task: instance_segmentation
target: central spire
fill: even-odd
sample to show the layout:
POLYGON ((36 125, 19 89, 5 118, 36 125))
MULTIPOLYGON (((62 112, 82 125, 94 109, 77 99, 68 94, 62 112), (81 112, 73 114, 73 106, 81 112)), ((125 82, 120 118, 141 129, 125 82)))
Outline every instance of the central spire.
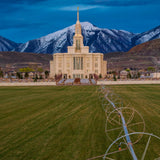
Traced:
POLYGON ((77 7, 77 21, 75 27, 75 34, 77 35, 81 35, 81 25, 79 19, 79 7, 77 7))
POLYGON ((76 52, 80 52, 81 51, 81 47, 83 47, 83 39, 81 25, 79 19, 79 7, 77 7, 77 21, 75 27, 75 32, 73 46, 75 46, 75 50, 76 52))
POLYGON ((89 53, 89 48, 88 46, 84 46, 83 41, 82 29, 79 19, 79 7, 77 7, 77 21, 75 25, 75 33, 73 37, 73 44, 72 46, 68 46, 68 53, 79 53, 77 54, 82 53, 89 53))
POLYGON ((79 7, 77 7, 77 21, 79 21, 79 7))

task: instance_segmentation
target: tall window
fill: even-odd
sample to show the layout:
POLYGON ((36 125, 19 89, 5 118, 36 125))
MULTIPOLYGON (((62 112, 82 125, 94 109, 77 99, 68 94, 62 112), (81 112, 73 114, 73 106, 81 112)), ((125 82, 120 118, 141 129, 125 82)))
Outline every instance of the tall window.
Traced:
POLYGON ((98 63, 95 63, 95 67, 97 68, 98 67, 98 63))
POLYGON ((76 70, 83 70, 83 57, 73 57, 73 69, 76 70))
POLYGON ((80 50, 80 40, 76 40, 76 50, 80 50))

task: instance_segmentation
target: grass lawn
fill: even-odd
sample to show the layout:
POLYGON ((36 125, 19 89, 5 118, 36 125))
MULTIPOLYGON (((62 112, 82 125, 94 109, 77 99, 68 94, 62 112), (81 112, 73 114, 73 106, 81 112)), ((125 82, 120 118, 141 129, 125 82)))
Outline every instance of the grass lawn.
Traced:
MULTIPOLYGON (((85 160, 92 157, 104 154, 107 148, 112 142, 107 139, 105 132, 105 115, 96 91, 96 86, 55 86, 51 87, 47 86, 48 87, 0 87, 0 160, 76 160, 85 160)), ((160 136, 160 85, 116 85, 118 86, 110 86, 116 93, 122 97, 125 105, 130 104, 129 106, 134 108, 141 113, 146 123, 146 132, 153 133, 160 136)), ((156 150, 160 151, 160 146, 156 146, 156 150)), ((119 159, 129 160, 129 158, 124 157, 119 159)), ((147 159, 151 160, 151 157, 147 159)))

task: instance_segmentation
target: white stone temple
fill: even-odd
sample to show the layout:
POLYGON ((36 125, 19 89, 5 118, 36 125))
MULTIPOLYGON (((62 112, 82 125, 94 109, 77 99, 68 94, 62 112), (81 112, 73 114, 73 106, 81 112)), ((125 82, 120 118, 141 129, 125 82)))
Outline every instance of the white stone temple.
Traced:
POLYGON ((107 70, 107 61, 104 61, 103 58, 103 54, 101 53, 89 53, 89 48, 88 46, 84 46, 83 42, 83 38, 81 29, 81 25, 79 19, 79 9, 78 7, 77 14, 77 21, 75 27, 75 34, 73 38, 73 46, 68 46, 68 52, 66 53, 57 53, 53 54, 53 59, 54 60, 50 61, 50 77, 53 78, 56 76, 54 75, 58 75, 62 74, 63 78, 89 78, 93 77, 93 74, 95 74, 99 76, 101 74, 102 77, 105 77, 107 70))

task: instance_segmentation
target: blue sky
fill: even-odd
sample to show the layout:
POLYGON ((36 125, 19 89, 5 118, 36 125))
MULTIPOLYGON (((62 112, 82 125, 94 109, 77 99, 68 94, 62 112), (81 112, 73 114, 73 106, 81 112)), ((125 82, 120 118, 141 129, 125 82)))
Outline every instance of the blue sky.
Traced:
POLYGON ((48 34, 64 28, 70 26, 76 22, 76 11, 78 5, 80 8, 80 21, 82 22, 87 21, 101 28, 119 29, 126 30, 131 32, 138 33, 146 31, 160 25, 160 0, 0 0, 0 35, 7 38, 19 43, 29 41, 27 40, 35 39, 48 34))

